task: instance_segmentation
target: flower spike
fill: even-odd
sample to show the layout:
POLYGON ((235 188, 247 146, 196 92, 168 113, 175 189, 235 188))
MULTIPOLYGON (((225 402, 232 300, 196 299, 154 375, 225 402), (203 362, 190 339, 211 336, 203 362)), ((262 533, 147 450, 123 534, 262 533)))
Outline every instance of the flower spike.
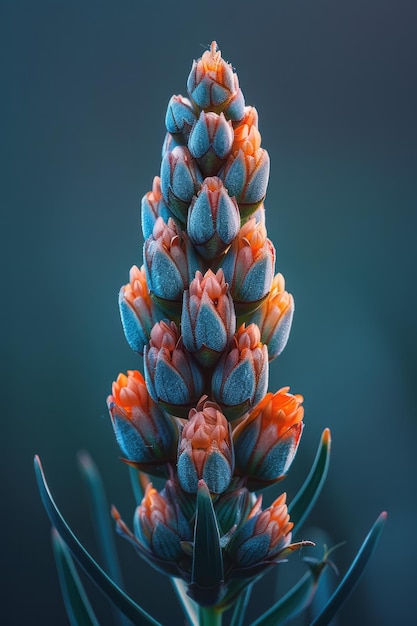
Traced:
MULTIPOLYGON (((311 471, 288 508, 284 492, 267 508, 255 492, 283 479, 292 465, 304 426, 303 397, 284 387, 275 392, 268 391, 270 361, 279 356, 287 343, 294 311, 294 299, 286 290, 282 273, 275 274, 276 252, 267 234, 265 201, 270 168, 269 154, 263 147, 256 108, 246 105, 236 72, 214 43, 193 63, 187 82, 188 97, 174 95, 168 102, 159 176, 154 177, 152 189, 142 197, 143 267, 133 266, 119 294, 120 317, 127 342, 134 352, 143 356, 144 375, 133 369, 117 376, 107 402, 115 437, 129 469, 136 502, 132 533, 114 506, 111 513, 117 530, 149 565, 171 578, 191 626, 221 626, 223 610, 233 608, 230 624, 241 624, 253 582, 296 550, 313 545, 310 541, 292 541, 319 496, 329 465, 330 431, 325 429, 311 471), (161 481, 155 488, 149 480, 152 475, 161 481)), ((34 466, 43 503, 54 526, 54 546, 71 623, 96 623, 73 566, 71 554, 131 623, 159 624, 121 590, 117 559, 105 522, 107 510, 101 482, 84 457, 82 465, 93 504, 94 517, 112 581, 71 532, 51 497, 38 458, 34 466)), ((254 622, 252 626, 269 626, 283 622, 307 608, 317 588, 321 573, 329 562, 327 552, 321 561, 305 558, 311 571, 254 622)), ((380 534, 387 514, 381 514, 341 583, 313 624, 321 626, 328 623, 348 596, 364 568, 380 534)))

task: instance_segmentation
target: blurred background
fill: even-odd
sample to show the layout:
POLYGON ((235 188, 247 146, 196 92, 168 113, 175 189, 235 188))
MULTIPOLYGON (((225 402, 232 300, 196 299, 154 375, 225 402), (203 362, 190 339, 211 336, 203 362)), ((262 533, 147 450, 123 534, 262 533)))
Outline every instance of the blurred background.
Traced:
MULTIPOLYGON (((258 108, 263 145, 271 156, 271 176, 266 204, 268 232, 277 249, 277 269, 283 273, 297 305, 290 343, 271 369, 270 390, 286 385, 305 396, 305 429, 298 455, 283 488, 291 499, 307 474, 324 426, 332 427, 333 449, 329 478, 302 538, 327 533, 321 543, 347 542, 332 556, 343 574, 379 512, 388 510, 387 526, 369 568, 338 618, 338 624, 414 625, 417 613, 415 586, 416 480, 416 241, 417 51, 415 29, 417 6, 413 0, 331 0, 174 2, 4 0, 0 2, 2 181, 2 381, 3 385, 2 488, 2 617, 4 624, 67 624, 50 547, 49 524, 34 483, 33 454, 40 454, 55 498, 79 538, 96 554, 88 504, 77 467, 77 451, 88 449, 103 473, 109 498, 130 523, 134 504, 126 468, 120 463, 104 402, 119 371, 141 367, 141 360, 128 349, 118 318, 117 296, 132 264, 141 264, 140 201, 159 169, 166 106, 171 95, 185 92, 190 65, 214 39, 237 70, 246 102, 258 108)), ((121 538, 116 540, 126 567, 127 590, 165 625, 184 623, 168 581, 141 562, 121 538)), ((253 617, 272 599, 273 577, 255 589, 253 617)), ((107 604, 87 580, 101 624, 111 624, 107 604)), ((284 588, 295 563, 278 568, 284 588)))

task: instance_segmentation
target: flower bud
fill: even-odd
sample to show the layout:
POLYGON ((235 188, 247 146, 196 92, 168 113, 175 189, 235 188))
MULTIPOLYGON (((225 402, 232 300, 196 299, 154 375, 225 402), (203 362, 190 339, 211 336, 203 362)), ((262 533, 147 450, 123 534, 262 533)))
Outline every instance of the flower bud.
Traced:
POLYGON ((233 532, 234 528, 239 527, 249 514, 254 504, 255 496, 246 487, 239 487, 233 490, 229 487, 228 491, 220 496, 214 503, 215 512, 221 530, 221 534, 225 535, 231 531, 233 532))
POLYGON ((168 219, 173 215, 166 204, 162 196, 160 184, 160 177, 154 176, 152 191, 148 192, 142 199, 141 208, 141 220, 143 236, 145 240, 151 235, 157 218, 161 217, 164 222, 168 222, 168 219))
POLYGON ((191 409, 188 421, 184 426, 179 444, 177 469, 179 481, 183 490, 189 493, 196 493, 198 488, 198 480, 203 479, 211 493, 221 493, 227 489, 231 480, 234 466, 233 449, 231 442, 231 429, 225 417, 215 403, 206 400, 206 396, 203 396, 195 409, 191 409))
POLYGON ((145 471, 152 473, 152 465, 157 466, 163 463, 174 461, 178 437, 177 428, 172 421, 150 397, 143 378, 139 371, 129 370, 126 375, 121 373, 112 386, 112 394, 108 397, 107 402, 113 427, 117 441, 123 454, 128 460, 138 464, 148 464, 145 471))
POLYGON ((237 235, 240 227, 240 212, 235 200, 229 196, 220 178, 216 177, 207 177, 204 181, 198 196, 193 198, 188 214, 187 231, 192 242, 200 255, 205 259, 210 261, 218 257, 225 252, 237 235))
POLYGON ((165 120, 166 130, 171 134, 182 144, 186 143, 191 129, 196 119, 191 103, 188 99, 180 95, 175 95, 171 97, 168 105, 165 120))
POLYGON ((279 355, 285 347, 289 337, 294 311, 294 300, 292 295, 285 291, 285 281, 283 275, 279 273, 273 279, 271 289, 267 297, 253 315, 251 319, 260 329, 262 342, 267 345, 268 349, 269 360, 271 361, 279 355))
POLYGON ((234 334, 236 322, 233 301, 230 294, 221 269, 215 274, 209 269, 204 276, 198 270, 188 290, 184 292, 182 313, 181 320, 182 338, 185 346, 204 367, 211 367, 216 362, 225 348, 229 343, 234 334))
POLYGON ((219 174, 223 181, 231 196, 235 196, 240 208, 241 216, 244 219, 251 215, 264 200, 266 193, 269 175, 269 168, 270 166, 268 152, 260 147, 260 135, 255 126, 252 126, 248 135, 237 152, 231 154, 219 174))
POLYGON ((219 113, 225 109, 229 109, 230 119, 240 119, 243 114, 244 102, 238 83, 236 75, 231 65, 222 59, 220 50, 218 50, 216 42, 212 42, 209 50, 205 51, 200 59, 194 62, 187 81, 187 88, 191 99, 197 107, 206 111, 212 111, 219 113))
POLYGON ((155 402, 161 402, 168 411, 175 415, 186 415, 189 409, 203 393, 203 380, 200 368, 183 346, 177 327, 173 321, 169 322, 161 321, 153 326, 149 343, 144 348, 144 368, 146 384, 150 395, 155 402))
POLYGON ((245 102, 243 94, 239 86, 238 76, 235 72, 233 76, 234 80, 234 94, 231 98, 224 110, 225 118, 234 122, 241 120, 244 114, 245 106, 245 102))
POLYGON ((171 217, 167 224, 159 217, 155 223, 152 234, 144 243, 144 264, 149 291, 156 304, 169 315, 179 315, 184 291, 189 286, 190 276, 194 276, 195 272, 200 266, 197 255, 187 237, 178 227, 171 217))
POLYGON ((251 324, 246 328, 244 323, 234 335, 229 351, 223 354, 215 368, 212 378, 212 391, 214 399, 219 403, 226 416, 231 420, 241 416, 252 406, 261 400, 267 392, 268 382, 268 360, 267 347, 260 342, 260 332, 256 324, 251 324))
POLYGON ((258 566, 260 571, 266 567, 272 562, 277 562, 285 558, 291 552, 305 545, 312 545, 311 542, 302 542, 295 544, 291 544, 291 531, 293 527, 293 523, 289 521, 289 516, 286 503, 286 494, 284 493, 274 501, 272 505, 263 511, 260 510, 260 500, 254 507, 248 519, 235 533, 227 549, 235 563, 235 568, 247 570, 247 575, 258 566))
POLYGON ((132 266, 129 273, 129 283, 121 288, 119 295, 119 307, 122 324, 125 336, 130 347, 136 352, 143 354, 144 345, 148 342, 152 327, 159 318, 156 308, 150 296, 146 282, 146 276, 144 266, 140 269, 136 266, 132 266))
POLYGON ((259 222, 253 217, 243 225, 222 262, 222 268, 236 306, 237 316, 251 312, 260 306, 262 300, 268 293, 271 287, 273 278, 275 261, 275 250, 271 241, 267 237, 264 222, 259 222))
POLYGON ((256 484, 279 480, 287 473, 296 453, 302 432, 304 410, 301 404, 303 400, 302 396, 288 393, 290 387, 284 387, 274 394, 268 393, 235 428, 233 434, 233 440, 235 448, 237 473, 248 477, 256 484))
POLYGON ((186 222, 188 208, 193 197, 199 189, 203 179, 199 170, 187 147, 183 146, 175 146, 172 151, 168 151, 164 154, 161 165, 161 188, 163 196, 171 211, 182 223, 186 222))
POLYGON ((170 499, 165 489, 159 494, 150 482, 146 489, 144 497, 140 505, 136 510, 134 520, 134 529, 136 537, 143 547, 155 557, 161 561, 178 562, 185 558, 182 546, 182 541, 192 541, 192 531, 188 522, 175 501, 170 499))
POLYGON ((217 173, 224 159, 228 157, 232 148, 234 134, 231 122, 227 122, 223 113, 218 114, 211 112, 206 113, 201 111, 200 116, 196 123, 193 127, 188 140, 188 147, 191 155, 196 159, 203 176, 211 176, 217 173))

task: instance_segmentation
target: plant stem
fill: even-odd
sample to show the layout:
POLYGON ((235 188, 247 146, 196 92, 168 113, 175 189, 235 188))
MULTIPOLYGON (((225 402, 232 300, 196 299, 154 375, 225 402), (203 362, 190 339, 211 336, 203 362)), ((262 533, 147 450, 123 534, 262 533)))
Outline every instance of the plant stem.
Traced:
POLYGON ((199 626, 221 626, 222 622, 222 611, 215 607, 203 607, 199 606, 199 626))

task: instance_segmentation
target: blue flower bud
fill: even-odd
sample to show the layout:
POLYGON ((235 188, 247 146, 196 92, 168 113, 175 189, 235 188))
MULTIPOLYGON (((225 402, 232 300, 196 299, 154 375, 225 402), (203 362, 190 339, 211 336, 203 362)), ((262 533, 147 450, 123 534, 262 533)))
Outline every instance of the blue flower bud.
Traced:
POLYGON ((152 191, 147 193, 142 199, 141 208, 141 220, 143 236, 145 240, 151 235, 156 221, 158 217, 162 217, 163 221, 167 223, 169 218, 173 216, 162 196, 159 177, 155 176, 154 178, 152 191))
POLYGON ((183 416, 187 414, 191 406, 194 406, 203 391, 203 377, 199 367, 190 354, 185 349, 179 336, 178 330, 174 322, 169 323, 162 321, 155 325, 151 332, 151 337, 149 343, 144 350, 144 368, 146 384, 150 395, 155 402, 161 402, 166 409, 174 415, 183 416))
POLYGON ((223 181, 226 188, 231 196, 235 196, 240 208, 242 218, 248 217, 263 201, 266 194, 269 176, 270 161, 267 151, 261 148, 256 148, 258 139, 254 137, 255 145, 250 141, 246 141, 242 147, 238 151, 231 154, 219 174, 223 181))
POLYGON ((241 120, 244 115, 245 106, 245 102, 244 97, 239 85, 237 74, 234 74, 234 94, 224 110, 225 118, 234 122, 241 120))
POLYGON ((216 174, 222 163, 229 155, 232 147, 234 134, 231 122, 227 122, 223 113, 218 114, 211 112, 206 113, 202 111, 199 118, 193 127, 188 140, 188 147, 191 154, 197 161, 200 169, 204 176, 210 176, 216 174))
POLYGON ((148 342, 152 328, 156 322, 160 320, 160 315, 149 293, 146 281, 144 266, 139 270, 138 266, 133 266, 130 271, 129 276, 129 283, 121 288, 119 295, 119 309, 124 333, 130 347, 136 352, 143 354, 144 345, 148 342))
POLYGON ((217 364, 213 373, 211 385, 214 398, 219 404, 228 419, 232 420, 243 415, 252 406, 261 400, 267 391, 268 383, 268 358, 267 349, 260 341, 260 332, 256 325, 250 324, 246 329, 244 323, 235 334, 229 351, 224 353, 217 364))
POLYGON ((234 463, 233 448, 231 444, 231 429, 225 417, 221 412, 216 404, 206 400, 206 396, 203 396, 195 409, 190 410, 188 421, 184 425, 179 443, 177 468, 179 481, 183 490, 189 493, 197 493, 199 479, 203 479, 211 493, 221 493, 226 490, 230 483, 233 473, 234 463))
POLYGON ((236 458, 237 473, 249 478, 251 485, 267 484, 281 479, 287 472, 293 460, 297 450, 303 428, 302 422, 304 410, 301 404, 303 400, 303 396, 288 394, 289 388, 285 386, 274 394, 268 393, 248 414, 234 429, 233 436, 236 458))
POLYGON ((203 179, 201 173, 198 168, 187 147, 183 146, 175 146, 172 151, 168 151, 164 154, 161 165, 161 188, 163 196, 171 211, 182 223, 186 222, 188 208, 194 195, 198 192, 203 179))
POLYGON ((191 103, 188 99, 180 95, 175 95, 171 97, 168 105, 165 120, 166 130, 175 137, 182 144, 186 143, 191 129, 196 119, 191 103))
POLYGON ((207 260, 212 260, 223 254, 238 234, 240 226, 240 216, 239 209, 235 200, 229 196, 220 178, 214 177, 207 177, 204 181, 198 196, 193 198, 188 214, 187 230, 191 240, 200 255, 207 260))
POLYGON ((194 61, 192 68, 187 81, 187 89, 191 99, 200 109, 209 110, 219 112, 226 108, 236 93, 235 88, 234 72, 232 66, 224 61, 221 56, 221 52, 217 49, 217 45, 214 41, 210 46, 210 50, 206 50, 198 61, 194 61))
POLYGON ((237 574, 248 577, 259 573, 270 565, 286 558, 288 554, 306 545, 314 545, 309 542, 300 542, 291 544, 291 531, 294 525, 290 521, 286 503, 286 494, 284 493, 274 501, 272 505, 263 511, 261 509, 261 499, 258 499, 250 514, 248 520, 241 525, 233 536, 226 549, 233 563, 233 569, 237 574))
POLYGON ((196 276, 191 283, 189 289, 184 294, 181 321, 182 337, 185 346, 204 367, 212 367, 234 335, 236 322, 233 301, 228 290, 228 286, 225 282, 221 268, 216 275, 209 269, 204 276, 200 272, 196 272, 196 276))
POLYGON ((222 262, 222 268, 233 298, 238 316, 252 312, 259 307, 271 288, 273 278, 275 261, 275 250, 271 241, 267 237, 264 222, 259 222, 253 217, 243 225, 224 258, 222 262))
POLYGON ((177 428, 170 417, 150 398, 142 375, 136 370, 128 371, 128 375, 120 374, 112 386, 112 394, 108 397, 107 402, 116 438, 123 454, 129 461, 142 465, 145 471, 153 474, 152 467, 174 462, 178 436, 177 428))
POLYGON ((134 520, 134 530, 137 539, 148 553, 162 561, 177 562, 185 557, 182 547, 182 541, 192 541, 192 528, 182 513, 176 502, 170 498, 170 491, 165 489, 159 494, 149 482, 141 504, 136 510, 134 520))
POLYGON ((180 315, 183 293, 188 287, 191 278, 200 267, 199 259, 188 238, 178 227, 173 219, 169 219, 167 224, 159 217, 155 223, 152 235, 144 243, 144 264, 149 291, 158 306, 169 315, 175 316, 180 315))
POLYGON ((260 329, 262 342, 266 344, 268 348, 268 354, 270 362, 277 357, 284 349, 288 340, 294 312, 294 300, 291 294, 285 291, 285 282, 282 274, 278 274, 273 278, 271 289, 267 297, 253 315, 251 321, 257 324, 260 329))

